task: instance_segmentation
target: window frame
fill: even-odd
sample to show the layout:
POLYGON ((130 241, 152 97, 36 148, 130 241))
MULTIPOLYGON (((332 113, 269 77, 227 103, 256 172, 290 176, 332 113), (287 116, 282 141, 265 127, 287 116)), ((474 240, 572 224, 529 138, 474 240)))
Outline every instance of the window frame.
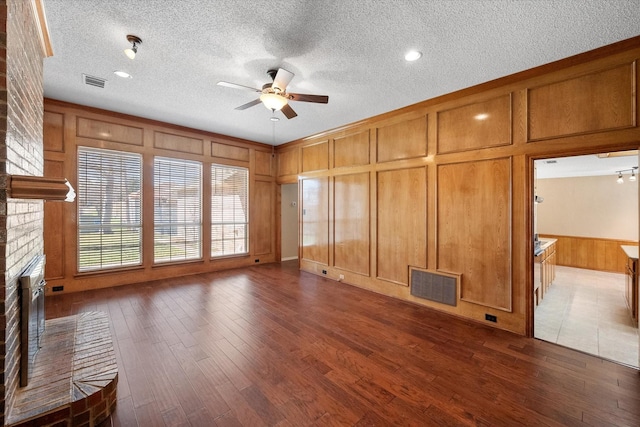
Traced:
MULTIPOLYGON (((141 154, 132 152, 84 146, 78 146, 76 167, 77 181, 76 215, 77 220, 76 235, 76 271, 80 274, 92 274, 118 270, 124 270, 144 266, 144 207, 142 202, 144 188, 143 175, 144 162, 141 154), (100 165, 100 170, 110 165, 120 167, 121 173, 117 175, 110 174, 105 179, 99 178, 100 195, 89 200, 90 189, 96 187, 96 179, 88 169, 81 169, 90 164, 82 157, 91 153, 96 156, 100 156, 100 164, 93 164, 94 168, 100 165), (119 217, 120 223, 103 224, 103 220, 106 210, 110 220, 114 218, 112 214, 114 206, 107 207, 104 195, 107 190, 102 190, 108 185, 108 180, 116 175, 121 181, 114 187, 120 190, 119 217), (83 256, 92 257, 85 254, 82 248, 87 245, 99 246, 99 265, 91 267, 82 267, 83 256), (137 250, 136 257, 132 263, 124 261, 131 252, 123 249, 124 242, 127 238, 123 229, 129 229, 135 233, 131 242, 137 250), (129 187, 136 180, 128 181, 125 176, 133 170, 132 164, 124 165, 127 161, 133 161, 137 168, 137 174, 133 177, 139 180, 129 193, 122 192, 123 188, 129 187), (119 263, 105 262, 109 257, 107 248, 116 244, 119 236, 120 243, 118 253, 119 263), (101 230, 100 235, 98 239, 87 237, 93 230, 101 230), (130 195, 137 193, 137 206, 134 198, 129 197, 123 206, 124 194, 130 195), (125 206, 128 219, 122 217, 125 206), (96 209, 95 216, 90 213, 92 208, 96 209), (129 225, 123 224, 123 219, 130 221, 129 225), (119 229, 120 233, 114 233, 113 229, 119 229), (101 232, 108 228, 108 233, 101 232), (104 242, 110 240, 110 244, 104 242)), ((113 182, 110 188, 114 188, 113 182)))
MULTIPOLYGON (((153 248, 153 265, 166 265, 189 262, 203 261, 203 162, 195 160, 183 159, 172 157, 154 156, 153 161, 153 248), (161 164, 167 165, 171 164, 183 167, 183 173, 190 167, 197 167, 197 196, 190 196, 197 201, 197 206, 184 204, 182 215, 186 215, 189 208, 196 208, 198 221, 172 221, 173 214, 179 214, 180 208, 171 206, 174 201, 182 200, 178 197, 173 197, 173 189, 167 193, 167 200, 171 201, 168 209, 161 209, 158 201, 159 181, 162 172, 171 171, 172 168, 166 166, 160 167, 161 164), (163 234, 168 230, 169 257, 158 258, 158 229, 164 229, 163 234), (180 257, 173 254, 174 247, 177 251, 179 247, 171 236, 180 230, 184 232, 184 243, 185 257, 180 257), (189 254, 188 243, 197 243, 197 256, 189 254), (189 229, 195 230, 197 239, 187 239, 189 229), (158 216, 169 213, 169 221, 158 221, 158 216)), ((186 182, 179 188, 186 193, 189 191, 186 180, 194 177, 185 175, 181 176, 186 182)), ((163 177, 171 180, 179 175, 170 173, 163 177)))
MULTIPOLYGON (((249 168, 241 166, 234 166, 216 163, 212 163, 210 167, 210 173, 211 177, 210 182, 211 193, 210 208, 210 259, 217 259, 235 257, 242 257, 250 255, 250 202, 249 195, 250 189, 249 168), (225 193, 223 188, 219 186, 218 182, 222 177, 215 173, 217 169, 221 174, 242 172, 243 183, 241 185, 244 192, 244 200, 240 200, 233 202, 234 206, 224 210, 218 214, 214 205, 214 199, 216 196, 229 197, 234 195, 225 193), (233 228, 234 234, 238 227, 243 228, 244 235, 242 239, 232 238, 225 238, 224 233, 226 229, 233 228), (244 247, 244 251, 239 251, 225 252, 225 248, 230 241, 234 247, 241 241, 244 247), (244 221, 237 221, 238 207, 238 202, 243 211, 244 221), (214 238, 217 226, 222 228, 221 238, 214 238), (217 242, 221 242, 222 254, 218 251, 214 252, 217 242), (224 191, 220 194, 217 194, 217 188, 224 191), (228 219, 233 216, 233 220, 228 219), (226 215, 227 219, 223 219, 226 215)), ((224 202, 219 204, 224 206, 224 202)), ((235 187, 233 190, 238 191, 235 187)))

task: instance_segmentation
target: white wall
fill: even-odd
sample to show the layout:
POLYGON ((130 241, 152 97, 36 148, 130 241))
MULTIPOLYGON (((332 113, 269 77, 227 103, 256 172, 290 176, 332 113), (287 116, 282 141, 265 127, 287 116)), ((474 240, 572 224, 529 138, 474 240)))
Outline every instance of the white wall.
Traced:
POLYGON ((544 202, 537 205, 537 226, 539 235, 545 234, 627 240, 638 241, 638 182, 629 182, 627 173, 624 184, 617 184, 615 175, 585 177, 537 179, 537 194, 544 198, 544 202))
POLYGON ((298 259, 298 183, 295 184, 285 184, 281 186, 281 260, 298 259), (295 206, 291 205, 295 202, 295 206))

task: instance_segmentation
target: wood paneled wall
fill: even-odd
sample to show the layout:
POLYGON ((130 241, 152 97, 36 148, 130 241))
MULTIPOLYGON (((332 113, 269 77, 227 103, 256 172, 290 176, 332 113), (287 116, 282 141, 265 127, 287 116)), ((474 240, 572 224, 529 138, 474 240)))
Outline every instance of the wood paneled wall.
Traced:
POLYGON ((552 238, 557 239, 556 248, 556 264, 565 266, 626 274, 627 256, 621 248, 620 245, 637 245, 638 241, 633 241, 609 239, 568 236, 551 235, 546 234, 540 238, 552 238))
POLYGON ((143 266, 102 273, 79 274, 77 270, 77 216, 75 203, 45 203, 44 242, 46 257, 47 293, 51 293, 54 286, 64 286, 64 292, 106 287, 196 273, 277 261, 277 249, 277 187, 275 181, 275 159, 270 146, 109 112, 45 99, 44 128, 45 176, 66 177, 77 189, 77 146, 111 149, 142 154, 144 167, 143 190, 145 205, 143 212, 143 266), (153 209, 147 206, 153 206, 153 156, 170 157, 195 160, 203 163, 204 174, 203 193, 205 197, 210 194, 207 171, 212 163, 249 168, 249 205, 250 231, 249 255, 214 259, 210 258, 210 210, 206 201, 203 205, 203 258, 198 261, 159 266, 153 266, 153 209))
POLYGON ((300 182, 302 269, 365 288, 485 323, 485 314, 497 316, 495 326, 522 334, 532 334, 533 256, 532 230, 533 166, 534 159, 639 148, 640 144, 638 81, 639 37, 431 100, 278 147, 278 183, 300 182), (454 307, 410 296, 408 274, 410 266, 462 275, 454 307))

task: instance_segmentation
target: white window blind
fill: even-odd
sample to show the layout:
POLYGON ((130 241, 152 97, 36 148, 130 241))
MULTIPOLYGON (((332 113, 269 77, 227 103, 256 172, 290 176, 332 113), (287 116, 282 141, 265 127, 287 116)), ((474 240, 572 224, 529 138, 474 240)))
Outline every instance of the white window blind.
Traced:
POLYGON ((142 160, 140 155, 109 150, 78 147, 78 188, 77 192, 78 226, 78 272, 118 268, 125 266, 138 265, 142 264, 142 211, 141 207, 142 185, 142 160))
POLYGON ((248 227, 249 223, 248 206, 248 169, 218 165, 211 165, 211 215, 212 219, 211 228, 211 256, 215 257, 242 254, 248 253, 248 227))
POLYGON ((196 259, 201 258, 201 249, 202 211, 201 207, 202 193, 202 166, 200 162, 156 157, 154 161, 154 262, 158 263, 196 259))

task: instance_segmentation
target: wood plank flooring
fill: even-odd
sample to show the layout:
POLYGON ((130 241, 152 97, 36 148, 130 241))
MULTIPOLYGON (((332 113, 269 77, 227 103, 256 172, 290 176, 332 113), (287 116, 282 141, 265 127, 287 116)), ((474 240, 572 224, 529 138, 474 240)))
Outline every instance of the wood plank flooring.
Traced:
POLYGON ((89 311, 103 311, 109 314, 119 372, 118 399, 113 426, 384 426, 388 425, 443 426, 474 425, 509 426, 640 425, 640 376, 638 371, 542 341, 521 337, 299 271, 296 261, 85 292, 47 297, 47 319, 89 311))

